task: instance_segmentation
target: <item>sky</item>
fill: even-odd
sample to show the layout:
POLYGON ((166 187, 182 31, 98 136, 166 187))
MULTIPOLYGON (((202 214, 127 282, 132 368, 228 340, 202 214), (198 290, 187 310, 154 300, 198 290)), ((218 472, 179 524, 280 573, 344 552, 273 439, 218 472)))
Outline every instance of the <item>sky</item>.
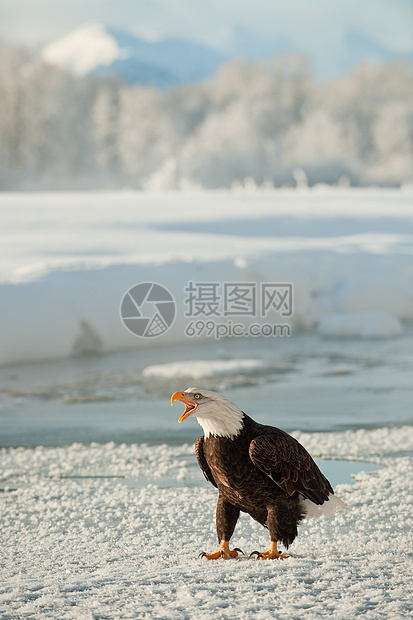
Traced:
POLYGON ((171 35, 194 39, 226 53, 232 53, 244 43, 246 31, 257 37, 286 39, 300 46, 311 45, 320 37, 335 40, 342 38, 347 31, 357 31, 398 52, 413 51, 413 0, 287 0, 201 0, 0 0, 0 38, 9 43, 18 43, 34 48, 60 37, 81 24, 98 21, 148 37, 171 35))

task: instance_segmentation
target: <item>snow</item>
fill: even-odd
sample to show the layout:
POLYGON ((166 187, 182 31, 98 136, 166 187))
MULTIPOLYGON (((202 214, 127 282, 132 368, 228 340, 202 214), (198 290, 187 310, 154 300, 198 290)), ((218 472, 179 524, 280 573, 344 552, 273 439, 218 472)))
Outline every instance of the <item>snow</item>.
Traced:
POLYGON ((122 78, 127 82, 166 87, 181 83, 197 81, 213 75, 225 59, 221 54, 198 43, 177 38, 139 38, 132 34, 108 26, 102 23, 97 22, 80 26, 61 38, 46 45, 41 52, 41 57, 45 62, 72 72, 76 77, 84 77, 91 74, 114 75, 122 78))
POLYGON ((0 568, 0 610, 4 618, 97 618, 118 616, 124 618, 287 618, 354 618, 361 614, 367 619, 408 617, 413 609, 410 594, 413 473, 412 469, 413 427, 388 427, 327 433, 293 433, 309 450, 325 457, 379 459, 381 467, 374 471, 357 474, 354 483, 337 485, 334 492, 349 505, 349 511, 339 511, 332 517, 302 522, 288 560, 261 562, 247 559, 249 552, 268 548, 268 533, 246 515, 241 516, 232 541, 247 554, 234 560, 210 562, 197 558, 199 552, 216 550, 215 520, 216 490, 204 480, 197 465, 192 445, 80 444, 58 447, 0 449, 0 468, 2 472, 2 560, 0 568))
MULTIPOLYGON (((391 338, 402 333, 413 319, 412 192, 395 190, 345 190, 336 188, 320 191, 217 192, 153 194, 138 192, 90 193, 1 194, 0 199, 0 312, 0 364, 68 357, 85 353, 108 353, 124 349, 141 350, 156 346, 189 342, 185 330, 189 322, 184 290, 189 282, 292 282, 294 287, 294 314, 288 320, 276 313, 257 318, 257 323, 290 324, 293 334, 305 329, 333 337, 391 338), (148 339, 137 338, 126 330, 119 318, 120 301, 128 289, 138 282, 159 282, 171 291, 177 303, 177 317, 171 329, 159 338, 148 339)), ((240 322, 245 328, 256 320, 250 317, 240 317, 240 322)))
POLYGON ((42 56, 45 61, 58 66, 62 66, 72 72, 76 75, 81 77, 86 75, 100 65, 111 65, 115 60, 127 58, 129 55, 127 49, 120 49, 115 39, 110 33, 106 31, 103 24, 97 23, 79 28, 73 31, 59 40, 49 44, 43 49, 42 56))
POLYGON ((245 372, 249 374, 261 373, 269 368, 265 362, 258 360, 239 360, 220 360, 216 361, 190 360, 165 364, 149 366, 143 370, 142 375, 145 377, 157 377, 170 379, 179 378, 185 378, 198 379, 241 374, 245 372))

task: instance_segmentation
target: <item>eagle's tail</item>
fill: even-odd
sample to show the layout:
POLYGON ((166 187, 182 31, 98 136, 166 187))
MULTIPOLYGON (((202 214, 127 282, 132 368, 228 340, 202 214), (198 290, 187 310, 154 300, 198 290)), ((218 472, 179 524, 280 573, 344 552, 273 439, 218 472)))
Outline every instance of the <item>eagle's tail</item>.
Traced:
POLYGON ((303 508, 305 514, 305 518, 317 518, 323 515, 328 517, 333 515, 337 510, 348 510, 348 506, 339 498, 332 494, 329 494, 329 499, 320 505, 315 504, 310 500, 300 496, 301 500, 301 504, 303 508))

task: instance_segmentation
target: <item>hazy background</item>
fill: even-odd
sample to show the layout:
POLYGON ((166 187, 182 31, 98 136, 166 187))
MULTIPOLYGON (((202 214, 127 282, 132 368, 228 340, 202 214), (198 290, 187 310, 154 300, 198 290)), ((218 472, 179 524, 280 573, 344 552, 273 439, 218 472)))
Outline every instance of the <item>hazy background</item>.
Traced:
POLYGON ((157 190, 207 188, 304 186, 318 184, 401 186, 411 183, 413 164, 412 146, 413 124, 412 101, 413 3, 408 0, 378 0, 235 1, 196 3, 185 0, 146 1, 0 0, 0 190, 130 188, 157 190))
POLYGON ((412 22, 413 8, 411 0, 291 0, 287 3, 280 0, 211 0, 201 3, 189 0, 87 0, 0 0, 1 17, 0 30, 3 37, 10 42, 19 42, 34 47, 64 35, 71 29, 82 23, 98 20, 139 35, 179 36, 196 40, 228 53, 246 53, 243 49, 234 50, 237 33, 243 30, 252 36, 274 42, 274 38, 291 40, 299 49, 313 46, 320 37, 333 42, 345 36, 348 31, 355 30, 392 50, 402 52, 412 52, 413 44, 412 22))

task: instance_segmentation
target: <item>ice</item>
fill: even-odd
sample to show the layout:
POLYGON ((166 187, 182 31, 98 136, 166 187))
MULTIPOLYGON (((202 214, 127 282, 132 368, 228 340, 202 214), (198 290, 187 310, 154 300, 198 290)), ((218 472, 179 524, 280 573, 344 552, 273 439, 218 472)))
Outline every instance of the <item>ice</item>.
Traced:
MULTIPOLYGON (((413 319, 413 285, 411 192, 395 190, 356 190, 335 188, 326 190, 172 193, 159 195, 139 192, 98 193, 1 194, 0 199, 0 314, 0 364, 63 358, 85 354, 101 354, 130 349, 140 351, 159 346, 176 346, 187 339, 185 329, 189 321, 184 289, 189 282, 291 282, 294 287, 294 313, 288 320, 276 313, 257 317, 257 322, 288 323, 294 333, 319 328, 319 333, 339 336, 348 332, 354 337, 366 334, 369 338, 398 336, 413 319), (177 302, 177 317, 172 327, 160 338, 138 338, 128 332, 120 322, 119 307, 123 295, 135 284, 148 281, 159 282, 169 289, 177 302), (355 315, 360 312, 385 313, 370 326, 356 326, 364 322, 355 315), (341 324, 336 315, 345 315, 341 324)), ((239 321, 244 328, 254 322, 255 317, 240 316, 239 321)))
POLYGON ((405 274, 379 275, 371 274, 359 274, 348 278, 338 292, 337 301, 337 307, 344 312, 364 312, 377 310, 391 314, 400 319, 413 319, 413 289, 410 279, 402 276, 405 274))
MULTIPOLYGON (((275 618, 347 618, 361 615, 368 619, 409 617, 412 607, 410 593, 413 472, 411 452, 413 445, 412 427, 326 433, 295 433, 307 448, 327 457, 347 458, 350 453, 368 458, 373 453, 380 455, 381 469, 357 474, 354 484, 339 484, 334 490, 348 505, 350 510, 300 524, 298 537, 289 550, 292 557, 284 561, 257 562, 242 556, 234 560, 210 562, 197 558, 199 552, 217 549, 215 526, 216 489, 205 481, 196 463, 192 445, 170 446, 99 444, 29 449, 15 448, 0 450, 2 521, 2 560, 0 568, 0 608, 4 618, 96 618, 105 617, 140 618, 275 618)), ((246 553, 269 546, 268 532, 243 514, 233 535, 233 544, 246 553)))
POLYGON ((182 378, 200 379, 209 378, 216 376, 225 376, 245 373, 250 374, 256 374, 268 369, 267 363, 259 360, 239 360, 221 360, 215 361, 191 360, 166 364, 149 366, 143 370, 142 375, 145 377, 156 377, 169 379, 182 378))
POLYGON ((351 312, 347 314, 332 314, 321 319, 318 325, 318 331, 320 335, 332 338, 393 338, 399 336, 403 333, 403 327, 399 320, 394 316, 386 312, 351 312))
POLYGON ((314 331, 296 333, 292 338, 276 339, 276 343, 261 339, 231 339, 224 341, 184 341, 178 346, 154 347, 108 355, 87 355, 54 361, 0 367, 0 401, 1 445, 9 446, 59 445, 76 442, 171 442, 194 441, 201 431, 195 420, 178 426, 178 413, 169 405, 171 394, 194 384, 224 394, 258 421, 291 431, 297 428, 310 431, 320 431, 411 423, 413 395, 413 334, 407 329, 398 339, 337 339, 320 338, 314 331), (181 378, 143 377, 142 372, 146 367, 193 360, 206 362, 227 361, 235 362, 246 359, 257 360, 266 365, 259 372, 211 376, 197 380, 181 378))

